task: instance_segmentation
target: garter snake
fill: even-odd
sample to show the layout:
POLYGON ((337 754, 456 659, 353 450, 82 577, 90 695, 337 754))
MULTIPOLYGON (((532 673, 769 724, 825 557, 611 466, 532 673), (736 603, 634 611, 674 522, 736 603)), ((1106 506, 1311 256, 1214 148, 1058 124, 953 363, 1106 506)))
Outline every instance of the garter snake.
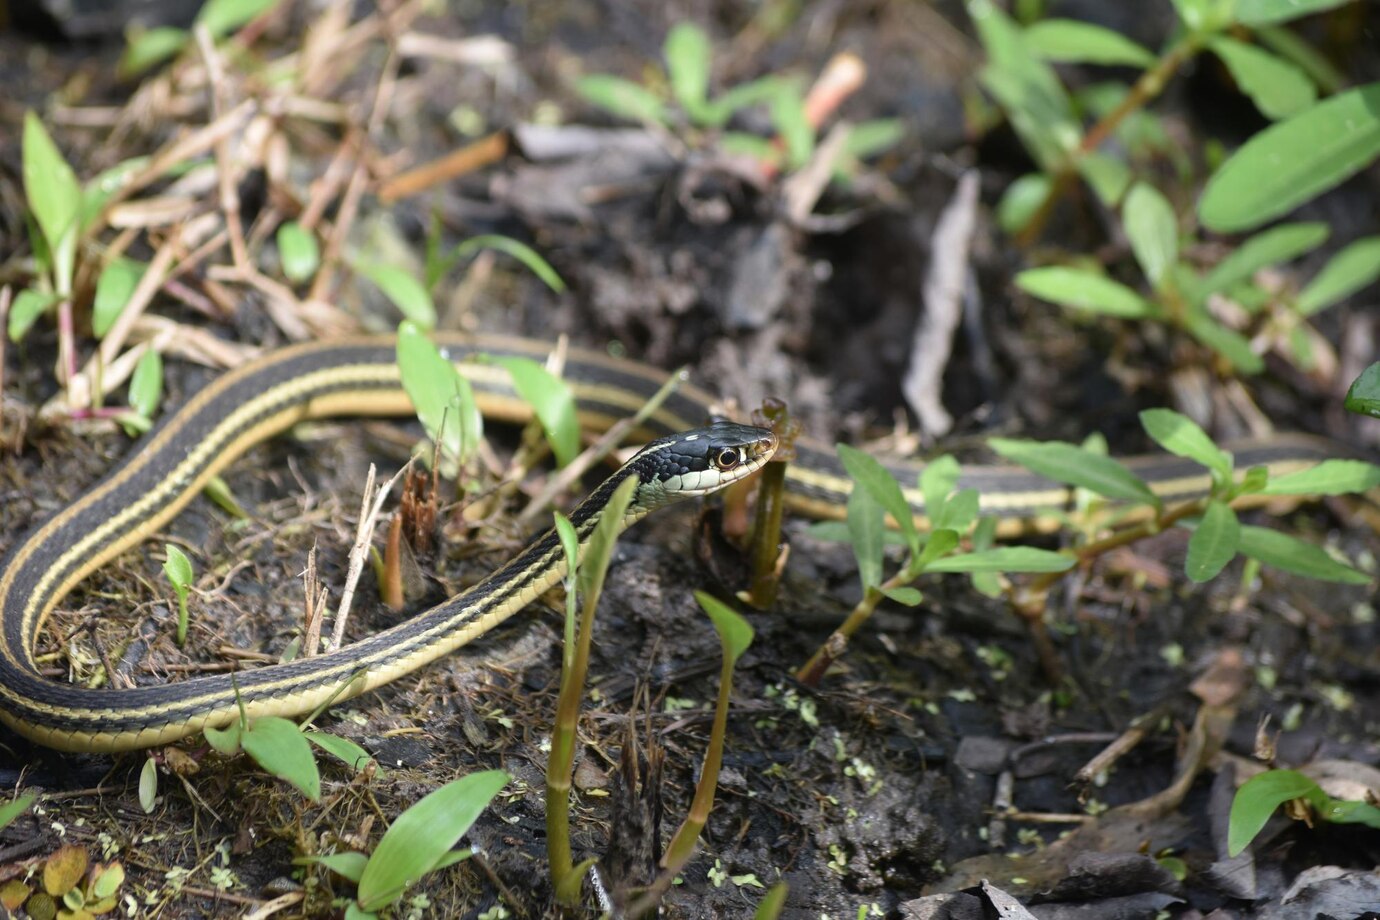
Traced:
MULTIPOLYGON (((271 352, 216 379, 156 426, 123 463, 83 497, 18 540, 0 568, 0 721, 36 742, 67 751, 117 751, 163 744, 238 718, 240 700, 250 717, 306 713, 336 694, 355 695, 399 677, 474 639, 524 607, 564 577, 564 561, 554 534, 545 534, 474 587, 401 624, 328 654, 255 669, 156 686, 86 689, 43 679, 31 652, 46 617, 81 579, 170 520, 210 479, 249 447, 306 419, 339 415, 400 415, 412 411, 398 373, 392 339, 308 343, 271 352)), ((643 482, 623 525, 627 526, 662 503, 713 491, 758 469, 775 451, 775 439, 763 429, 721 423, 700 429, 712 401, 706 393, 687 385, 676 390, 647 421, 641 434, 655 439, 572 512, 582 538, 592 529, 617 482, 634 475, 643 482)), ((649 367, 587 351, 571 350, 563 372, 576 397, 582 424, 597 431, 639 410, 665 379, 649 367)), ((471 381, 484 414, 525 421, 532 410, 515 395, 507 371, 477 355, 545 357, 548 344, 503 336, 441 337, 436 342, 471 381)), ((1015 468, 968 467, 959 484, 979 490, 984 511, 1010 521, 1068 502, 1068 490, 1015 468)), ((827 448, 804 442, 788 472, 788 497, 797 507, 816 515, 840 515, 850 484, 827 448)), ((1133 460, 1131 464, 1166 500, 1202 492, 1207 480, 1193 463, 1164 457, 1133 460)), ((1239 463, 1283 469, 1309 465, 1327 454, 1325 442, 1296 439, 1236 447, 1239 463)), ((922 498, 913 490, 907 494, 922 515, 922 498)), ((916 482, 913 466, 904 481, 916 482)))

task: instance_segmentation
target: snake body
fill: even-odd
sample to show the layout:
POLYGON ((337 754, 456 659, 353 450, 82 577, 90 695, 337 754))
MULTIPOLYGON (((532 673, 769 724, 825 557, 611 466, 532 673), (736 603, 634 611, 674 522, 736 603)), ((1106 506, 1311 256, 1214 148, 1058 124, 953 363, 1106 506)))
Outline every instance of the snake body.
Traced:
MULTIPOLYGON (((112 558, 158 531, 217 474, 253 445, 304 420, 333 416, 403 415, 412 411, 399 375, 392 338, 310 343, 273 351, 216 379, 157 425, 118 467, 84 496, 19 539, 0 567, 0 721, 38 743, 70 751, 116 751, 160 745, 239 718, 241 702, 248 717, 302 714, 335 697, 353 696, 397 678, 473 640, 526 606, 565 576, 565 562, 554 533, 543 535, 473 588, 388 630, 327 654, 227 675, 213 675, 160 686, 90 689, 50 681, 40 676, 31 651, 46 618, 78 582, 112 558)), ((700 429, 713 402, 707 393, 686 384, 674 392, 647 420, 641 433, 654 440, 586 499, 571 515, 584 540, 618 482, 635 475, 643 484, 622 524, 626 527, 661 504, 714 491, 753 472, 770 458, 776 442, 764 429, 723 424, 700 429)), ((666 379, 659 370, 589 351, 571 349, 563 372, 575 395, 582 425, 598 431, 639 410, 666 379)), ((442 337, 436 343, 470 380, 485 416, 524 421, 532 412, 514 391, 507 371, 478 355, 545 358, 549 344, 504 336, 442 337)), ((1012 522, 1068 502, 1068 489, 1013 467, 966 467, 959 485, 978 489, 984 512, 1012 522)), ((815 515, 841 515, 851 484, 828 448, 805 440, 787 474, 787 497, 797 508, 815 515)), ((1128 461, 1162 498, 1173 499, 1202 493, 1208 479, 1197 466, 1177 458, 1155 457, 1128 461)), ((1240 467, 1265 464, 1278 471, 1310 465, 1328 454, 1326 442, 1297 438, 1235 446, 1240 467)), ((924 503, 917 489, 905 490, 920 518, 924 503)), ((915 483, 915 467, 898 466, 907 483, 915 483)))

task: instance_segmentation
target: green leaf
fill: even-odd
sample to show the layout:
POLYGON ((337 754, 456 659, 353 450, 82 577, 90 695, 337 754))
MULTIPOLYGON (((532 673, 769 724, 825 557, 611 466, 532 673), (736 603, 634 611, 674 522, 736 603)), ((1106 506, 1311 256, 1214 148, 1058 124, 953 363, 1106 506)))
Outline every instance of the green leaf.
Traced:
POLYGON ((781 91, 784 81, 776 76, 768 76, 734 86, 709 103, 703 113, 702 124, 711 127, 721 127, 739 110, 755 105, 770 103, 781 91))
POLYGON ((207 0, 196 17, 196 22, 205 26, 213 38, 220 38, 241 27, 278 4, 279 0, 207 0))
POLYGON ((868 490, 861 487, 851 489, 847 502, 846 532, 857 562, 860 580, 864 591, 879 586, 882 580, 883 562, 883 551, 886 531, 884 510, 868 490))
POLYGON ((880 154, 896 146, 905 137, 907 130, 905 121, 898 118, 868 120, 851 126, 843 146, 843 154, 862 160, 880 154))
POLYGON ((80 230, 85 231, 94 225, 112 196, 126 187, 129 181, 148 166, 151 159, 147 156, 135 156, 122 161, 98 174, 87 182, 82 192, 82 203, 80 209, 80 230))
POLYGON ((155 806, 158 786, 158 778, 157 765, 153 757, 147 757, 141 770, 138 785, 138 801, 145 814, 151 814, 155 806))
POLYGON ((945 557, 934 561, 925 568, 928 573, 982 573, 986 572, 1029 573, 1059 572, 1068 570, 1076 564, 1076 560, 1067 555, 1027 546, 1002 547, 945 557))
POLYGON ((1218 447, 1200 426, 1187 417, 1170 409, 1159 408, 1142 411, 1139 416, 1143 428, 1159 445, 1172 454, 1192 460, 1212 470, 1222 482, 1230 481, 1233 465, 1232 456, 1218 447))
POLYGON ((1224 63, 1243 92, 1249 96, 1262 114, 1273 120, 1288 117, 1309 107, 1316 101, 1316 90, 1313 84, 1299 67, 1260 48, 1223 36, 1215 36, 1208 46, 1224 63))
POLYGON ((784 908, 789 890, 787 882, 778 882, 771 888, 763 898, 754 914, 753 920, 778 920, 784 908))
POLYGON ((1107 498, 1159 506, 1159 499, 1144 481, 1116 460, 1071 444, 1056 441, 1042 442, 1027 440, 992 438, 987 443, 999 455, 1050 479, 1087 489, 1107 498))
POLYGON ((49 135, 41 120, 31 111, 26 111, 23 134, 22 170, 27 201, 52 254, 55 286, 60 296, 70 293, 74 266, 77 226, 81 201, 81 189, 75 174, 49 135))
POLYGON ((361 770, 370 762, 374 760, 373 756, 364 748, 351 740, 320 731, 311 730, 301 732, 307 740, 344 763, 355 771, 361 770))
POLYGON ((842 465, 857 485, 867 490, 875 501, 890 515, 904 535, 913 555, 919 555, 919 535, 914 522, 912 510, 895 478, 871 455, 845 444, 838 444, 836 450, 842 465))
POLYGON ((730 664, 735 664, 750 645, 754 637, 754 632, 747 620, 726 604, 704 591, 697 590, 693 593, 700 606, 709 617, 720 637, 725 657, 729 660, 730 664))
POLYGON ((1269 470, 1263 466, 1253 466, 1248 469, 1238 482, 1235 491, 1235 495, 1257 494, 1263 492, 1269 480, 1269 470))
POLYGON ((1264 370, 1264 360, 1253 351, 1250 341, 1235 331, 1224 326, 1202 310, 1191 310, 1185 318, 1185 325, 1189 333, 1202 344, 1227 360, 1243 374, 1257 374, 1264 370))
POLYGON ((211 747, 223 755, 230 756, 238 753, 241 748, 242 725, 237 719, 224 729, 209 727, 203 728, 203 733, 211 747))
POLYGON ((26 793, 0 806, 0 831, 29 809, 37 797, 34 793, 26 793))
POLYGON ((254 720, 240 738, 244 750, 269 773, 290 783, 312 801, 320 799, 320 777, 311 746, 298 726, 288 719, 272 716, 266 716, 254 720))
POLYGON ((1122 160, 1101 151, 1093 151, 1079 158, 1077 165, 1079 173, 1090 185, 1103 205, 1113 208, 1122 200, 1131 182, 1131 172, 1122 160))
POLYGON ((1380 236, 1371 236, 1353 242, 1336 254, 1298 296, 1297 308, 1301 315, 1309 316, 1340 301, 1380 279, 1380 236))
POLYGON ((1380 418, 1380 361, 1368 366, 1351 385, 1344 402, 1345 410, 1355 413, 1380 418))
POLYGON ((1320 222, 1284 224, 1271 228, 1247 239, 1223 260, 1206 276, 1198 287, 1198 295, 1204 299, 1207 294, 1225 290, 1253 277, 1260 269, 1285 262, 1314 249, 1327 240, 1330 231, 1327 224, 1320 222))
POLYGON ((1154 305, 1129 288, 1104 276, 1087 270, 1057 266, 1024 270, 1015 277, 1015 284, 1024 291, 1042 299, 1076 309, 1124 318, 1143 318, 1155 316, 1157 311, 1154 305))
POLYGON ((960 533, 966 532, 980 514, 980 497, 978 491, 970 488, 961 490, 949 499, 933 525, 938 528, 948 528, 960 533))
POLYGON ((580 562, 577 583, 585 604, 596 604, 601 594, 605 577, 618 536, 622 530, 626 511, 637 490, 637 477, 631 475, 614 490, 589 537, 584 555, 580 562))
POLYGON ((192 564, 187 556, 176 546, 170 543, 165 545, 166 559, 163 565, 163 569, 173 586, 181 590, 190 586, 194 580, 194 573, 192 564))
POLYGON ((719 149, 727 154, 751 158, 764 164, 781 165, 781 152, 769 141, 758 136, 740 132, 728 131, 719 136, 719 149))
POLYGON ((1326 460, 1311 468, 1270 479, 1261 492, 1270 495, 1339 495, 1366 492, 1380 485, 1380 466, 1357 460, 1332 459, 1326 460))
POLYGON ((405 320, 399 326, 396 348, 402 383, 429 437, 440 445, 447 475, 454 475, 467 463, 477 449, 483 433, 483 421, 470 384, 450 361, 444 357, 416 324, 405 320))
POLYGON ((32 289, 24 289, 16 295, 10 306, 7 331, 11 341, 16 343, 20 342, 40 316, 52 308, 60 299, 57 295, 41 293, 32 289))
POLYGON ((1149 67, 1155 64, 1156 56, 1140 45, 1111 30, 1086 22, 1057 18, 1038 21, 1025 30, 1025 41, 1035 55, 1049 61, 1149 67))
POLYGON ((959 545, 960 539, 958 533, 951 529, 936 529, 928 535, 922 551, 912 564, 911 571, 918 572, 926 571, 934 561, 948 555, 959 545))
POLYGON ((1003 194, 997 208, 998 223, 1002 230, 1009 234, 1016 234, 1025 227, 1034 216, 1050 193, 1052 185, 1050 178, 1046 174, 1037 172, 1023 175, 1011 183, 1003 194))
POLYGON ((355 271, 369 280, 397 307, 404 317, 426 330, 434 329, 436 322, 436 312, 431 296, 417 279, 408 271, 389 265, 363 262, 353 265, 355 271))
POLYGON ((163 364, 161 356, 155 349, 148 348, 141 356, 135 367, 129 383, 128 400, 130 408, 137 414, 146 419, 151 419, 156 411, 162 395, 163 385, 163 364))
POLYGON ((453 251, 451 259, 463 258, 483 249, 489 249, 501 252, 519 261, 553 291, 560 293, 566 291, 566 285, 554 268, 538 252, 528 245, 510 237, 498 234, 482 234, 470 238, 457 245, 453 251))
POLYGON ((701 122, 705 116, 712 53, 709 38, 702 29, 690 22, 679 22, 670 29, 666 37, 663 49, 673 96, 693 121, 701 122))
POLYGON ((1298 114, 1253 136, 1210 179, 1198 205, 1202 224, 1217 232, 1244 231, 1285 213, 1338 184, 1373 162, 1380 153, 1380 83, 1374 83, 1330 97, 1298 114))
POLYGON ((942 513, 949 496, 955 491, 960 475, 960 465, 951 455, 943 455, 926 463, 918 478, 918 484, 924 499, 926 514, 932 519, 942 513))
POLYGON ((1296 798, 1305 798, 1318 805, 1327 798, 1315 781, 1300 773, 1290 770, 1268 770, 1249 779, 1237 791, 1230 810, 1228 832, 1228 854, 1232 857, 1239 855, 1259 833, 1279 806, 1296 798))
POLYGON ((130 29, 126 34, 127 45, 117 65, 117 74, 123 78, 136 76, 173 57, 189 44, 191 36, 187 31, 176 27, 164 26, 147 29, 130 29))
POLYGON ((346 907, 344 920, 377 920, 377 914, 373 912, 367 911, 359 907, 358 903, 351 901, 346 907))
POLYGON ((357 897, 360 906, 366 910, 378 910, 394 902, 406 886, 431 871, 470 828, 481 813, 509 780, 509 775, 499 769, 471 774, 435 790, 402 813, 393 823, 380 841, 359 879, 357 897))
POLYGON ((1240 526, 1235 514, 1229 506, 1221 501, 1214 500, 1209 502, 1201 519, 1189 541, 1185 567, 1188 576, 1193 582, 1202 583, 1216 576, 1236 555, 1240 537, 1240 526))
POLYGON ((1122 214, 1126 233, 1136 258, 1152 287, 1158 288, 1169 270, 1178 260, 1178 227, 1173 208, 1167 199, 1151 185, 1141 182, 1132 187, 1123 205, 1122 214))
POLYGON ((1350 0, 1238 0, 1236 17, 1242 24, 1253 26, 1284 22, 1344 5, 1350 0))
POLYGON ((125 307, 147 268, 145 264, 118 256, 105 266, 98 279, 94 299, 92 321, 93 331, 98 338, 104 337, 125 307))
POLYGON ((294 283, 301 283, 311 278, 317 271, 320 261, 320 249, 315 235, 296 221, 286 221, 277 228, 276 239, 284 275, 294 283))
POLYGON ((815 132, 806 115, 804 98, 798 87, 793 84, 784 84, 772 100, 770 113, 773 126, 781 137, 785 148, 787 166, 791 169, 798 169, 807 163, 814 150, 815 132))
POLYGON ((909 586, 899 586, 894 588, 887 589, 882 592, 885 596, 895 602, 908 607, 915 607, 923 601, 923 595, 919 590, 909 586))
POLYGON ((564 467, 580 453, 580 428, 574 398, 569 386, 534 360, 520 357, 498 357, 495 362, 508 370, 519 397, 531 406, 543 429, 559 464, 564 467))
POLYGON ((618 117, 635 121, 665 124, 667 120, 664 107, 660 98, 638 84, 609 74, 593 74, 578 78, 575 83, 576 92, 592 104, 601 108, 618 117))
POLYGON ((1321 580, 1351 584, 1367 584, 1371 580, 1366 574, 1335 560, 1321 548, 1279 532, 1260 527, 1242 526, 1239 551, 1244 555, 1279 569, 1321 580))
POLYGON ((368 862, 368 857, 362 853, 349 851, 325 855, 305 857, 294 861, 300 863, 312 863, 321 865, 354 883, 358 884, 368 862))
POLYGON ((1344 824, 1360 823, 1373 828, 1380 829, 1380 809, 1366 801, 1342 801, 1329 798, 1325 806, 1319 810, 1319 817, 1331 823, 1344 824))

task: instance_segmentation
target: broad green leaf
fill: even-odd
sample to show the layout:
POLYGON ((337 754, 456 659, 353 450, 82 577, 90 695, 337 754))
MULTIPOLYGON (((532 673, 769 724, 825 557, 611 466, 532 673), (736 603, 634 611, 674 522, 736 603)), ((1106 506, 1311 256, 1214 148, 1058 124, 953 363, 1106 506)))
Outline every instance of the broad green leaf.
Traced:
POLYGON ((127 45, 117 65, 117 72, 123 79, 136 76, 173 57, 189 44, 191 36, 186 30, 169 26, 162 26, 149 29, 129 30, 126 34, 127 45))
POLYGON ((1322 462, 1312 468, 1270 479, 1261 492, 1272 495, 1335 495, 1363 493, 1380 485, 1380 466, 1358 460, 1333 459, 1322 462))
POLYGON ((90 892, 99 900, 111 898, 123 883, 125 879, 125 871, 120 863, 112 863, 104 866, 92 880, 90 892))
POLYGON ((1154 305, 1126 286, 1092 271, 1066 267, 1053 266, 1022 271, 1015 278, 1016 285, 1024 291, 1042 299, 1076 309, 1124 318, 1143 318, 1155 316, 1158 312, 1154 305))
POLYGON ((402 383, 429 437, 440 444, 448 475, 455 475, 474 453, 482 437, 482 421, 471 385, 448 359, 444 357, 416 324, 406 320, 399 325, 396 347, 402 383))
POLYGON ((1236 495, 1258 494, 1264 491, 1269 481, 1269 470, 1263 466, 1253 466, 1247 470, 1245 474, 1241 476, 1235 490, 1236 495))
POLYGON ((1202 583, 1216 576, 1235 557, 1240 537, 1240 526, 1235 514, 1229 506, 1221 501, 1214 500, 1209 502, 1205 511, 1189 542, 1184 571, 1193 582, 1202 583))
POLYGON ((181 549, 172 544, 165 544, 166 559, 163 565, 163 569, 170 581, 175 587, 184 588, 191 585, 194 580, 194 573, 192 565, 189 559, 181 549))
POLYGON ((998 438, 988 439, 989 446, 1001 456, 1052 480, 1084 488, 1108 498, 1159 506, 1159 499, 1145 482, 1119 462, 1111 458, 1068 443, 1055 441, 1045 442, 998 438))
POLYGON ((258 764, 271 774, 290 783, 311 800, 316 802, 320 797, 320 777, 311 746, 297 725, 285 718, 267 716, 255 719, 241 736, 241 746, 258 764))
POLYGON ((907 129, 905 121, 898 118, 876 119, 861 122, 852 126, 843 145, 844 154, 859 159, 865 159, 882 153, 894 147, 905 137, 907 129))
POLYGON ((470 238, 457 245, 453 251, 451 259, 463 258, 483 249, 491 249, 505 254, 519 261, 551 289, 558 293, 566 291, 566 285, 554 268, 538 252, 528 245, 510 237, 498 234, 482 234, 470 238))
POLYGON ((966 532, 978 517, 980 512, 980 497, 977 490, 969 488, 960 491, 952 496, 945 504, 933 525, 938 528, 948 528, 960 533, 966 532))
POLYGON ((1302 315, 1309 316, 1342 300, 1376 281, 1380 276, 1380 236, 1371 236, 1353 242, 1336 254, 1298 296, 1297 308, 1302 315))
POLYGON ((301 283, 311 278, 317 271, 320 261, 320 251, 316 236, 296 221, 286 221, 279 226, 276 235, 276 239, 284 275, 293 283, 301 283))
POLYGON ((1248 375, 1263 372, 1264 361, 1252 348, 1250 341, 1235 331, 1224 326, 1202 310, 1190 310, 1185 319, 1186 330, 1202 344, 1227 360, 1239 371, 1248 375))
POLYGON ((230 756, 238 753, 241 748, 242 726, 238 720, 223 729, 211 727, 203 728, 203 733, 211 747, 223 755, 230 756))
POLYGON ((362 769, 375 758, 365 749, 351 740, 324 732, 311 730, 302 732, 308 741, 330 754, 357 772, 362 769))
POLYGON ((1149 67, 1154 65, 1156 57, 1147 49, 1116 32, 1087 22, 1057 18, 1038 21, 1025 30, 1025 41, 1034 54, 1046 60, 1062 62, 1149 67))
POLYGON ((26 793, 0 806, 0 831, 29 809, 37 797, 35 793, 26 793))
POLYGON ((1366 574, 1335 560, 1321 548, 1288 535, 1261 527, 1242 526, 1239 551, 1244 555, 1279 569, 1321 580, 1352 584, 1366 584, 1371 580, 1366 574))
POLYGON ((1380 361, 1368 366, 1350 386, 1344 404, 1346 410, 1355 413, 1380 418, 1380 361))
POLYGON ((713 623, 720 637, 724 653, 731 664, 735 664, 750 645, 755 633, 747 620, 726 604, 707 592, 696 590, 693 594, 700 606, 713 623))
POLYGON ((1236 14, 1237 20, 1246 25, 1253 26, 1284 22, 1340 6, 1351 0, 1238 0, 1236 14))
POLYGON ((888 598, 904 606, 913 607, 921 603, 923 599, 923 595, 919 590, 909 586, 901 586, 884 590, 883 594, 888 598))
POLYGON ((276 6, 279 0, 207 0, 197 15, 196 22, 205 26, 213 38, 220 38, 238 29, 263 13, 276 6))
POLYGON ((772 100, 770 110, 772 123, 784 145, 787 165, 792 169, 803 167, 809 160, 814 150, 815 132, 806 115, 804 97, 794 83, 783 86, 772 100))
POLYGON ((508 370, 519 397, 531 406, 543 429, 559 464, 564 467, 580 453, 580 428, 574 398, 569 386, 564 381, 548 372, 542 365, 528 358, 514 357, 498 357, 495 362, 508 370))
POLYGON ((1016 234, 1025 227, 1037 212, 1051 191, 1051 180, 1046 174, 1037 172, 1023 175, 1011 183, 1003 194, 997 208, 998 223, 1002 230, 1009 234, 1016 234))
POLYGON ((155 413, 162 395, 163 385, 163 362, 160 354, 152 348, 148 348, 139 359, 131 376, 128 393, 129 406, 137 414, 146 419, 151 419, 155 413))
POLYGON ((306 857, 294 862, 320 864, 357 885, 368 862, 368 857, 363 853, 347 851, 321 856, 306 857))
POLYGON ((23 133, 22 169, 26 199, 51 251, 55 284, 59 295, 70 294, 75 255, 77 227, 81 202, 81 187, 73 171, 35 113, 26 111, 23 133))
POLYGON ((778 882, 771 888, 763 898, 753 916, 753 920, 778 920, 784 908, 789 891, 789 885, 785 882, 778 882))
POLYGON ((932 531, 926 539, 922 551, 912 564, 912 571, 919 572, 928 570, 933 562, 949 554, 958 547, 960 540, 959 534, 953 530, 945 528, 932 531))
POLYGON ((82 191, 82 203, 80 209, 80 230, 84 232, 94 226, 112 196, 123 189, 133 177, 148 166, 151 159, 147 156, 135 156, 119 162, 114 166, 104 170, 88 181, 82 191))
POLYGON ((1282 224, 1248 238, 1212 270, 1198 286, 1198 295, 1203 298, 1212 293, 1225 290, 1253 277, 1260 269, 1285 262, 1313 249, 1325 242, 1329 234, 1328 224, 1320 222, 1282 224))
POLYGON ((426 330, 434 329, 436 322, 436 311, 431 297, 419 280, 409 272, 391 265, 362 262, 353 266, 355 271, 371 281, 399 310, 405 318, 426 330))
POLYGON ((1077 165, 1080 175, 1087 181, 1102 203, 1109 208, 1115 207, 1123 198, 1132 180, 1131 171, 1122 160, 1101 151, 1093 151, 1079 158, 1077 165))
POLYGON ((660 98, 639 84, 609 74, 593 74, 581 77, 575 81, 575 90, 589 102, 618 117, 641 122, 666 123, 665 109, 660 98))
POLYGON ((666 37, 663 50, 673 96, 693 121, 700 122, 705 113, 712 55, 709 38, 702 29, 690 22, 679 22, 670 29, 666 37))
POLYGON ((147 268, 145 264, 122 257, 117 257, 106 264, 99 276, 93 303, 92 323, 93 331, 98 338, 104 337, 125 307, 147 268))
POLYGON ((847 502, 846 536, 854 551, 863 590, 877 587, 882 583, 883 559, 886 531, 884 510, 868 490, 856 485, 850 492, 847 502))
POLYGON ((1380 829, 1380 809, 1366 801, 1344 801, 1329 798, 1328 802, 1319 812, 1320 817, 1331 823, 1344 824, 1360 823, 1373 828, 1380 829))
POLYGON ((1262 44, 1296 65, 1327 95, 1335 94, 1347 86, 1348 80, 1332 62, 1306 39, 1289 28, 1282 26, 1261 26, 1253 30, 1256 39, 1262 44))
POLYGON ((1305 798, 1315 805, 1321 805, 1326 797, 1315 781, 1300 773, 1290 770, 1268 770, 1249 779, 1237 791, 1230 809, 1228 831, 1228 855, 1234 857, 1241 853, 1259 833, 1279 806, 1296 798, 1305 798))
POLYGON ((722 127, 738 110, 755 105, 770 103, 781 90, 783 80, 776 76, 768 76, 734 86, 719 96, 706 106, 702 123, 711 127, 722 127))
POLYGON ((1338 184, 1373 162, 1380 153, 1380 83, 1372 83, 1329 98, 1255 135, 1223 164, 1211 178, 1200 200, 1199 212, 1202 223, 1211 230, 1225 233, 1246 230, 1285 213, 1338 184))
POLYGON ((871 455, 845 444, 837 444, 837 453, 844 468, 857 485, 867 490, 884 511, 891 516, 905 536, 912 555, 919 555, 919 537, 913 518, 913 513, 899 485, 889 471, 871 455))
POLYGON ((1262 114, 1273 120, 1288 117, 1311 106, 1316 101, 1316 90, 1313 84, 1297 66, 1255 46, 1219 35, 1213 38, 1208 46, 1224 63, 1243 92, 1249 96, 1262 114))
POLYGON ((1151 185, 1141 182, 1132 187, 1125 200, 1122 211, 1124 228, 1136 258, 1152 287, 1158 288, 1169 270, 1178 260, 1178 227, 1173 208, 1167 199, 1151 185))
POLYGON ((1234 461, 1230 454, 1218 447, 1200 426, 1187 417, 1170 409, 1159 408, 1142 411, 1139 416, 1143 429, 1163 448, 1174 455, 1193 460, 1213 471, 1222 482, 1230 481, 1234 461))
POLYGON ((37 319, 54 306, 60 298, 56 295, 41 293, 32 289, 24 289, 15 296, 10 306, 7 332, 11 341, 17 343, 22 340, 37 319))
POLYGON ((1037 573, 1066 571, 1077 563, 1071 556, 1027 546, 1002 547, 945 557, 934 561, 925 568, 927 573, 1037 573))
POLYGON ((158 778, 157 765, 153 757, 147 757, 141 770, 138 785, 138 801, 145 814, 151 814, 155 806, 158 786, 158 778))
POLYGON ((392 903, 407 886, 432 870, 455 845, 509 780, 509 775, 499 769, 474 773, 447 784, 426 796, 402 813, 387 830, 364 869, 358 883, 357 900, 364 910, 378 910, 392 903))
POLYGON ((951 455, 943 455, 928 462, 919 474, 918 484, 924 499, 926 515, 932 518, 941 513, 949 497, 955 490, 960 474, 960 465, 951 455))
POLYGON ((622 530, 626 511, 637 489, 637 477, 630 476, 618 486, 610 497, 599 520, 589 536, 585 552, 580 562, 577 581, 584 604, 596 604, 601 594, 605 577, 617 539, 622 530))

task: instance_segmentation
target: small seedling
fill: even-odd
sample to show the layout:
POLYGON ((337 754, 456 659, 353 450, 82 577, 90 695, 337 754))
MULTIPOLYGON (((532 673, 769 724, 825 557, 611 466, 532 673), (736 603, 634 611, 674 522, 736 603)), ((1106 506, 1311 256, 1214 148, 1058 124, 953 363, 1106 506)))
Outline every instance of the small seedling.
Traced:
POLYGON ((173 587, 178 603, 178 617, 176 639, 179 646, 185 645, 189 622, 187 602, 189 592, 194 584, 195 578, 191 561, 179 548, 172 544, 165 544, 166 558, 163 569, 173 587))
POLYGON ((1279 806, 1284 805, 1288 816, 1311 823, 1313 819, 1336 824, 1357 823, 1380 829, 1380 808, 1371 802, 1338 800, 1331 797, 1312 778, 1293 770, 1276 769, 1266 771, 1251 778, 1238 789, 1230 810, 1228 830, 1228 855, 1234 857, 1241 853, 1260 832, 1279 806))

